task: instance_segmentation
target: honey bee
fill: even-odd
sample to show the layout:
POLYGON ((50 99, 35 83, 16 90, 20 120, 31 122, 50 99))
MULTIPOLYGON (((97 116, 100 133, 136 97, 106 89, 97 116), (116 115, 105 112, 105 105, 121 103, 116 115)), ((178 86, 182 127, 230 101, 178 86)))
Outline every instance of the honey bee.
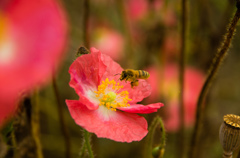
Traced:
POLYGON ((147 71, 141 70, 125 69, 127 70, 122 71, 120 78, 119 77, 120 81, 126 80, 124 81, 130 81, 131 83, 131 87, 133 88, 134 86, 138 86, 139 82, 138 84, 138 79, 145 79, 149 78, 150 74, 147 71))

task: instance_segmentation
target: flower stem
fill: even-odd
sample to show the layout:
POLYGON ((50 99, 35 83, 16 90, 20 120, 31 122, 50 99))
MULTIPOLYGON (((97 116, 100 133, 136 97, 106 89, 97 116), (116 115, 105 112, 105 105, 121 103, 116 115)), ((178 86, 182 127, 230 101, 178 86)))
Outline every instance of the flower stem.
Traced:
POLYGON ((84 0, 83 5, 84 8, 82 9, 84 10, 83 15, 83 34, 84 46, 87 48, 89 48, 90 44, 89 29, 89 15, 90 9, 89 4, 89 0, 84 0))
MULTIPOLYGON (((0 158, 2 158, 6 157, 8 151, 8 147, 5 141, 4 140, 3 136, 0 132, 0 158)), ((14 158, 14 157, 16 153, 15 154, 16 149, 15 151, 16 147, 15 145, 14 147, 14 143, 12 147, 13 149, 13 158, 14 158)))
POLYGON ((84 141, 81 149, 79 154, 79 158, 82 158, 85 150, 86 149, 86 145, 85 141, 84 141))
POLYGON ((32 129, 32 135, 36 145, 36 150, 37 158, 43 158, 42 148, 40 140, 40 133, 39 116, 39 109, 38 92, 39 91, 35 90, 32 101, 32 117, 31 121, 32 129))
POLYGON ((135 64, 133 58, 134 60, 134 52, 133 43, 132 34, 130 26, 130 24, 126 11, 125 2, 127 1, 121 0, 117 0, 116 3, 117 6, 121 17, 121 23, 123 24, 122 28, 123 26, 123 31, 125 36, 126 42, 126 46, 127 50, 126 53, 127 53, 126 55, 128 58, 126 67, 134 67, 135 64))
POLYGON ((182 13, 181 22, 181 47, 180 51, 179 68, 179 91, 180 89, 179 98, 180 117, 180 129, 178 135, 178 141, 177 146, 178 152, 176 152, 178 158, 179 157, 183 157, 185 149, 184 150, 185 145, 184 138, 184 101, 183 102, 184 94, 184 78, 185 58, 186 44, 186 40, 187 22, 187 13, 186 15, 187 9, 187 0, 181 0, 181 4, 182 10, 181 8, 182 13))
POLYGON ((89 132, 85 130, 84 129, 84 133, 85 143, 87 147, 87 148, 90 158, 94 158, 93 152, 91 148, 90 139, 91 136, 89 132))
POLYGON ((193 133, 191 139, 191 143, 189 153, 189 158, 195 158, 197 154, 197 144, 199 144, 199 140, 200 130, 201 129, 205 106, 203 104, 204 101, 208 91, 215 76, 221 64, 221 63, 226 55, 231 43, 235 30, 236 26, 240 16, 240 6, 238 1, 237 3, 237 8, 238 8, 236 12, 227 29, 227 33, 225 35, 222 43, 215 56, 213 60, 210 68, 209 73, 201 91, 199 98, 198 97, 196 116, 196 124, 195 124, 193 133))
POLYGON ((237 158, 240 158, 240 149, 238 152, 237 158))
POLYGON ((146 141, 145 152, 145 156, 143 157, 147 158, 152 156, 151 155, 152 153, 154 157, 159 157, 159 158, 163 157, 165 146, 165 140, 166 142, 165 134, 165 130, 164 125, 162 119, 158 116, 156 116, 152 122, 149 128, 149 131, 148 136, 146 141), (158 146, 158 152, 157 154, 152 152, 152 144, 154 136, 156 129, 159 125, 160 126, 161 134, 160 138, 160 142, 158 146))
POLYGON ((14 129, 12 129, 11 134, 11 141, 13 149, 13 158, 15 158, 18 154, 17 148, 17 144, 16 140, 15 133, 14 129))
POLYGON ((60 123, 61 129, 64 139, 65 143, 65 147, 66 151, 65 156, 66 158, 70 158, 71 156, 71 147, 69 134, 65 124, 63 110, 63 108, 61 104, 59 92, 56 81, 56 79, 53 75, 52 80, 53 88, 57 103, 58 108, 58 112, 60 123))

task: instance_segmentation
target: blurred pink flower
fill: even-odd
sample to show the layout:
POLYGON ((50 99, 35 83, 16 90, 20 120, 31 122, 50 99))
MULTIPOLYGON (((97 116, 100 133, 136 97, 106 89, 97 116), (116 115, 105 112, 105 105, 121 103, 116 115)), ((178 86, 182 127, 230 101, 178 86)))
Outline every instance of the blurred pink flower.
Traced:
POLYGON ((158 79, 159 81, 160 75, 159 77, 160 74, 157 68, 152 66, 152 67, 147 68, 146 70, 150 75, 150 76, 147 80, 149 84, 150 82, 150 84, 152 88, 152 92, 150 96, 145 99, 149 102, 156 101, 158 99, 160 90, 159 89, 160 83, 159 85, 158 79))
POLYGON ((124 39, 122 35, 116 31, 104 27, 100 27, 96 29, 95 29, 93 33, 93 43, 92 45, 100 49, 103 53, 108 55, 115 60, 119 60, 123 57, 124 39))
POLYGON ((147 0, 128 0, 127 3, 127 7, 128 15, 129 15, 131 19, 137 20, 141 18, 147 14, 148 8, 148 4, 147 0))
MULTIPOLYGON (((147 70, 151 75, 148 81, 151 85, 155 85, 157 88, 153 89, 152 95, 147 100, 150 101, 156 100, 158 96, 164 98, 166 104, 165 109, 165 116, 164 120, 166 129, 173 132, 179 130, 179 112, 178 99, 179 95, 178 74, 178 67, 175 65, 168 65, 162 70, 152 67, 147 70), (151 77, 153 76, 158 76, 155 78, 151 77)), ((186 67, 184 85, 185 83, 184 92, 184 99, 185 113, 184 118, 186 127, 192 126, 195 120, 196 103, 204 80, 204 75, 198 70, 190 67, 186 67)))
MULTIPOLYGON (((139 20, 143 18, 148 15, 149 9, 149 5, 150 5, 148 0, 127 0, 126 3, 127 11, 127 15, 129 15, 131 20, 139 20)), ((155 0, 153 4, 153 9, 158 10, 162 7, 163 1, 161 0, 155 0)))
POLYGON ((165 10, 164 9, 162 15, 161 13, 163 21, 163 22, 165 25, 170 27, 171 26, 176 26, 177 24, 177 18, 175 14, 174 10, 171 6, 171 8, 169 8, 165 10))
POLYGON ((173 59, 177 57, 179 52, 179 48, 178 44, 180 43, 179 40, 179 36, 177 32, 176 32, 170 31, 172 32, 167 33, 167 35, 164 40, 163 47, 162 53, 163 52, 165 58, 167 58, 164 60, 170 60, 172 57, 173 59))
POLYGON ((151 86, 144 80, 139 80, 139 86, 131 88, 130 83, 119 81, 119 76, 114 75, 123 71, 120 65, 115 62, 108 56, 93 48, 91 48, 91 54, 82 55, 82 56, 76 59, 70 67, 69 72, 71 76, 70 85, 76 92, 80 96, 79 100, 66 100, 66 103, 69 109, 71 115, 77 124, 86 129, 87 131, 95 133, 99 137, 108 138, 116 141, 125 142, 139 141, 148 134, 147 126, 147 122, 143 117, 134 113, 148 114, 147 113, 157 112, 155 111, 164 105, 160 103, 150 104, 146 106, 136 103, 151 94, 151 86))
POLYGON ((4 0, 0 2, 0 90, 0 124, 11 114, 12 114, 16 107, 15 105, 18 98, 23 91, 27 92, 37 86, 39 86, 46 82, 48 78, 52 75, 54 70, 59 63, 63 53, 66 42, 66 35, 67 31, 66 18, 60 5, 53 0, 40 0, 36 1, 22 0, 4 0))

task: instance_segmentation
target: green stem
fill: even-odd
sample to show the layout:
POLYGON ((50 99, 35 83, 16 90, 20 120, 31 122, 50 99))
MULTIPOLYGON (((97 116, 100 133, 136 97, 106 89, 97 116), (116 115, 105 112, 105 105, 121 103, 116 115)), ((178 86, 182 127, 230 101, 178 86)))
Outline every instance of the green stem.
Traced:
POLYGON ((84 141, 81 149, 79 155, 80 158, 82 158, 85 150, 86 149, 86 145, 85 141, 84 141))
POLYGON ((127 47, 126 55, 128 58, 126 65, 128 67, 134 67, 135 63, 134 65, 134 51, 133 44, 132 33, 130 28, 130 24, 126 11, 124 0, 117 0, 116 3, 117 6, 121 17, 121 23, 123 24, 122 28, 123 26, 123 31, 125 36, 126 42, 126 49, 127 47))
POLYGON ((189 153, 189 158, 195 158, 198 153, 197 154, 198 149, 197 144, 199 144, 199 140, 200 130, 201 130, 205 107, 203 103, 206 97, 207 93, 216 74, 221 64, 221 63, 226 55, 231 43, 235 30, 236 26, 240 16, 240 11, 238 8, 234 16, 227 29, 227 33, 225 34, 224 39, 213 60, 210 68, 209 73, 201 91, 199 98, 198 97, 196 116, 196 124, 195 124, 193 133, 191 139, 191 143, 189 153))
POLYGON ((17 145, 15 134, 14 129, 12 129, 11 134, 11 139, 13 151, 13 158, 15 158, 17 155, 18 154, 17 145))
POLYGON ((89 132, 85 130, 84 129, 84 133, 85 143, 87 147, 87 148, 90 158, 94 158, 93 152, 91 148, 90 139, 91 136, 89 132))
POLYGON ((158 157, 162 157, 164 153, 161 153, 161 151, 164 151, 166 142, 165 130, 164 125, 162 119, 158 116, 156 116, 152 122, 149 128, 148 136, 147 137, 145 149, 145 153, 144 157, 146 158, 151 157, 152 153, 152 144, 155 132, 157 127, 160 126, 161 134, 160 138, 160 142, 158 146, 158 150, 156 154, 155 152, 154 155, 158 155, 158 157))
POLYGON ((58 112, 60 124, 61 129, 64 139, 65 143, 65 147, 66 151, 65 156, 66 158, 70 158, 71 156, 71 146, 69 134, 67 128, 65 124, 64 117, 63 108, 61 104, 59 92, 56 81, 55 77, 53 75, 52 80, 53 88, 55 96, 57 102, 58 112))
MULTIPOLYGON (((5 141, 3 136, 1 132, 0 134, 0 158, 2 158, 6 157, 6 156, 8 152, 9 148, 5 141)), ((14 158, 15 154, 16 156, 15 150, 16 152, 16 145, 15 147, 13 143, 12 147, 13 149, 13 158, 14 158)))
POLYGON ((36 150, 37 158, 43 158, 42 148, 40 140, 40 133, 39 116, 39 103, 38 92, 37 89, 34 93, 32 103, 33 101, 32 106, 33 104, 32 109, 32 117, 31 121, 32 129, 32 135, 36 145, 36 150))
POLYGON ((184 99, 183 101, 184 95, 184 74, 185 62, 186 42, 187 21, 187 19, 186 12, 188 11, 187 8, 187 4, 186 0, 181 0, 181 4, 182 10, 181 8, 182 13, 181 22, 181 47, 180 51, 179 68, 179 91, 180 89, 179 98, 180 117, 180 129, 178 134, 177 153, 176 151, 177 157, 183 157, 185 149, 184 129, 184 99))
POLYGON ((238 152, 237 158, 240 158, 240 149, 238 152))
POLYGON ((158 119, 158 122, 160 126, 162 134, 161 139, 160 145, 161 144, 163 146, 165 146, 166 142, 166 135, 164 125, 162 120, 159 116, 157 119, 158 119))
POLYGON ((84 46, 87 48, 89 48, 90 44, 89 27, 89 15, 90 9, 89 4, 89 0, 84 0, 83 9, 84 10, 83 17, 83 28, 84 26, 83 30, 83 34, 84 46))

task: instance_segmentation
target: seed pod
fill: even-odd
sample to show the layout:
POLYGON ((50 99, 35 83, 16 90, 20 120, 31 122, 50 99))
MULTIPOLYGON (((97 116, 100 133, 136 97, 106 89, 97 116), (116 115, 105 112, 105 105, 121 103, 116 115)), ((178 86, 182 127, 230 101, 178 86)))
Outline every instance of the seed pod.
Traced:
POLYGON ((76 54, 76 57, 78 57, 85 54, 90 54, 90 51, 86 48, 82 46, 80 47, 79 48, 76 54))
POLYGON ((223 158, 232 158, 232 152, 237 149, 240 145, 240 116, 239 116, 232 114, 228 114, 223 117, 223 119, 224 121, 221 126, 219 132, 219 136, 220 142, 222 146, 224 151, 223 156, 223 158))

